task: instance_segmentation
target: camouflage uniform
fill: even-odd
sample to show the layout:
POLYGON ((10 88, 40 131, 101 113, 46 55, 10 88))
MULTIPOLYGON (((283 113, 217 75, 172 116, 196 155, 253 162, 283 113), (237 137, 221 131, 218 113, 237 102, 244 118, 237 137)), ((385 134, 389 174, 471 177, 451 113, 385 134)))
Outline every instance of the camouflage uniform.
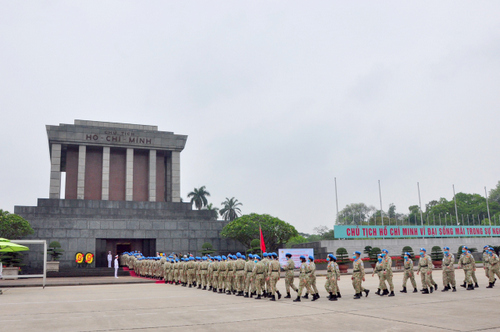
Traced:
POLYGON ((418 265, 418 271, 421 275, 421 281, 423 289, 428 289, 428 288, 432 290, 433 285, 431 279, 430 274, 427 273, 432 270, 433 266, 431 258, 429 255, 425 255, 420 257, 418 265))
POLYGON ((486 251, 483 251, 483 264, 485 272, 486 277, 490 278, 489 277, 489 273, 490 265, 489 259, 490 261, 490 256, 486 251))
POLYGON ((337 274, 338 269, 338 265, 333 261, 330 261, 328 265, 327 266, 327 273, 325 287, 326 291, 335 295, 336 294, 338 293, 337 278, 338 278, 340 274, 337 274))
POLYGON ((192 287, 193 282, 195 282, 195 264, 194 260, 189 260, 189 262, 187 264, 187 282, 190 288, 191 287, 192 287))
POLYGON ((380 262, 377 261, 376 265, 373 271, 372 275, 377 274, 377 275, 379 279, 379 287, 378 285, 379 290, 385 290, 387 289, 386 284, 384 280, 383 271, 383 262, 384 261, 380 262))
POLYGON ((261 261, 257 262, 259 263, 256 263, 253 269, 252 274, 252 278, 254 281, 258 297, 259 299, 263 291, 264 283, 265 264, 261 261))
POLYGON ((271 296, 275 296, 277 290, 276 287, 277 283, 280 278, 280 265, 279 261, 275 260, 273 260, 269 262, 268 274, 270 283, 270 288, 271 296))
POLYGON ((495 254, 497 253, 492 253, 494 254, 490 256, 489 260, 490 264, 489 273, 489 283, 494 283, 495 281, 495 275, 499 277, 500 279, 500 268, 499 257, 495 254))
POLYGON ((212 263, 213 276, 212 279, 212 287, 214 292, 217 291, 219 283, 219 267, 220 263, 218 260, 214 260, 212 263))
POLYGON ((314 292, 311 294, 318 294, 318 291, 316 285, 316 274, 315 276, 316 267, 314 261, 310 261, 308 266, 307 273, 309 278, 308 282, 310 287, 308 288, 314 292))
POLYGON ((227 263, 227 275, 225 284, 225 288, 229 293, 233 291, 234 291, 233 286, 234 279, 235 275, 235 269, 234 260, 230 259, 227 263))
POLYGON ((406 289, 406 286, 408 278, 410 279, 413 288, 416 289, 417 287, 416 282, 414 277, 414 273, 413 269, 414 265, 413 261, 410 257, 408 259, 404 261, 404 271, 403 282, 402 284, 404 289, 406 289))
POLYGON ((449 252, 449 256, 445 255, 444 256, 442 260, 443 278, 443 283, 444 287, 446 287, 451 284, 451 285, 454 289, 456 287, 455 272, 454 265, 455 259, 453 254, 449 252))
POLYGON ((287 294, 291 293, 290 292, 290 286, 294 291, 298 292, 297 288, 294 284, 294 270, 295 266, 294 262, 292 258, 288 259, 287 264, 284 268, 286 272, 285 273, 285 286, 287 294))
POLYGON ((300 267, 300 271, 299 278, 300 282, 299 283, 298 293, 297 296, 300 297, 302 293, 303 288, 305 287, 307 293, 312 293, 310 286, 309 279, 308 268, 307 263, 303 262, 300 267))
POLYGON ((387 253, 385 257, 384 257, 382 262, 383 268, 384 281, 386 280, 389 286, 390 291, 393 292, 394 290, 393 276, 392 265, 392 260, 391 258, 387 253))
POLYGON ((477 287, 478 287, 478 283, 475 271, 476 269, 476 265, 474 257, 471 258, 473 258, 472 261, 472 270, 471 277, 476 286, 477 287))
POLYGON ((245 285, 245 278, 246 274, 245 271, 245 267, 246 263, 245 262, 242 258, 238 258, 235 264, 236 276, 235 274, 236 288, 237 290, 240 294, 243 293, 245 285))
POLYGON ((465 284, 468 285, 472 286, 472 279, 473 265, 474 259, 470 253, 466 253, 462 255, 461 256, 459 260, 459 267, 463 268, 465 276, 465 284))
POLYGON ((247 294, 246 297, 250 294, 255 292, 255 284, 252 280, 252 275, 253 269, 255 265, 254 261, 250 260, 249 260, 245 262, 244 274, 245 272, 245 284, 244 289, 247 294))
POLYGON ((221 293, 224 288, 227 275, 227 262, 224 260, 222 260, 219 264, 219 283, 218 288, 221 293))
POLYGON ((365 276, 365 272, 362 260, 359 258, 353 262, 353 266, 352 283, 354 289, 356 293, 357 294, 361 295, 361 291, 366 291, 362 285, 362 280, 365 276))
POLYGON ((206 260, 202 260, 202 261, 199 265, 200 281, 200 285, 204 288, 202 289, 206 289, 208 281, 207 274, 208 276, 208 272, 209 262, 206 260))

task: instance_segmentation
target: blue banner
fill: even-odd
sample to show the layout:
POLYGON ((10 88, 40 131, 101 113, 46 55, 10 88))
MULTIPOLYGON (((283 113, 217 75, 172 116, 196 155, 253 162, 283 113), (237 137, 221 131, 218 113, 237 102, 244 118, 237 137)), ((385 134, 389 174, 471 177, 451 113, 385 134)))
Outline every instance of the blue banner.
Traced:
POLYGON ((500 237, 500 226, 413 226, 364 226, 334 225, 335 238, 343 239, 372 238, 418 238, 424 237, 428 238, 451 237, 500 237))

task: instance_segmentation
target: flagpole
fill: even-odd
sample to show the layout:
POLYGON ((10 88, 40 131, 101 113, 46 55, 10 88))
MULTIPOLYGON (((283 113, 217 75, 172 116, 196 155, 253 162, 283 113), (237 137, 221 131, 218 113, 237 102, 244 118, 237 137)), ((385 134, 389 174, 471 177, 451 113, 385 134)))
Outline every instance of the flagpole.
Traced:
POLYGON ((486 202, 488 215, 490 230, 490 236, 493 237, 491 224, 491 219, 489 207, 488 200, 488 196, 486 186, 484 187, 485 193, 486 202))
POLYGON ((453 183, 452 188, 453 186, 454 202, 455 206, 456 220, 457 226, 458 224, 458 213, 457 206, 456 197, 454 185, 453 183))

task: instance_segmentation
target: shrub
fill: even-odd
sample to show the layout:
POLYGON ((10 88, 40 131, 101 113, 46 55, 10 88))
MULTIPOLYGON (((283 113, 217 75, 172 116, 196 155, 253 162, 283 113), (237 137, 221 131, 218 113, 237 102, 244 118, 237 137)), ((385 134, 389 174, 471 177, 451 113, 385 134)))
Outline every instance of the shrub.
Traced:
POLYGON ((58 261, 60 257, 61 256, 62 256, 64 251, 61 247, 60 243, 56 241, 52 241, 49 245, 49 249, 48 247, 47 252, 51 257, 51 260, 54 261, 58 261))
POLYGON ((373 247, 370 252, 369 254, 370 262, 375 263, 373 262, 377 262, 377 255, 381 253, 381 249, 377 247, 373 247))
POLYGON ((211 244, 212 243, 206 242, 202 245, 202 254, 205 255, 211 254, 215 252, 215 250, 213 250, 213 245, 211 244))
POLYGON ((443 254, 442 250, 440 246, 433 246, 431 250, 431 257, 432 261, 439 261, 443 259, 443 254))
POLYGON ((401 256, 403 257, 405 252, 409 252, 411 257, 414 257, 415 256, 413 251, 412 247, 408 246, 404 246, 402 250, 402 254, 401 256))
POLYGON ((336 250, 337 263, 340 265, 341 264, 347 264, 351 261, 348 258, 348 253, 346 249, 342 247, 341 247, 336 250))

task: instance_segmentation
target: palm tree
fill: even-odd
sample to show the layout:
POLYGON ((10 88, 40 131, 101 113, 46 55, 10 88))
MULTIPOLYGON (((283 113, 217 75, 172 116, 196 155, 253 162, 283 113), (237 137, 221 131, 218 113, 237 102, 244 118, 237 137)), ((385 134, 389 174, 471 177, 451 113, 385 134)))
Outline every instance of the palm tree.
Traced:
POLYGON ((233 197, 230 199, 226 198, 226 201, 222 202, 223 207, 220 211, 221 216, 223 216, 224 220, 228 221, 232 221, 240 216, 238 215, 241 214, 241 209, 237 206, 242 206, 242 203, 238 202, 238 200, 233 197))
POLYGON ((214 211, 216 216, 218 216, 219 210, 220 209, 216 207, 215 208, 211 202, 210 204, 206 205, 206 209, 210 211, 214 211))
POLYGON ((201 210, 202 207, 207 206, 208 202, 206 196, 210 196, 209 192, 205 190, 205 186, 203 186, 198 189, 194 187, 194 191, 190 192, 187 197, 191 197, 191 203, 195 202, 194 203, 195 205, 198 210, 201 210))

